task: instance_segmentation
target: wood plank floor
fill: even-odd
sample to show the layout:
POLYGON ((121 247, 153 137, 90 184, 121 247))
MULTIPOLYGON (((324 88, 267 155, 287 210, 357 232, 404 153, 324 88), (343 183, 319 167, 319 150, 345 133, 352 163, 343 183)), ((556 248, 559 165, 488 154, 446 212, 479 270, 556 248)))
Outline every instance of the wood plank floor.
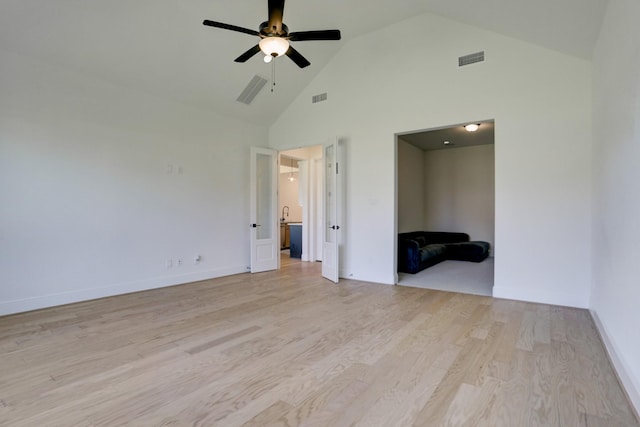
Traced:
POLYGON ((159 426, 164 425, 239 426, 638 426, 587 311, 422 289, 381 285, 345 280, 336 286, 320 278, 319 263, 290 263, 280 271, 251 275, 247 274, 70 305, 0 318, 0 426, 159 426))

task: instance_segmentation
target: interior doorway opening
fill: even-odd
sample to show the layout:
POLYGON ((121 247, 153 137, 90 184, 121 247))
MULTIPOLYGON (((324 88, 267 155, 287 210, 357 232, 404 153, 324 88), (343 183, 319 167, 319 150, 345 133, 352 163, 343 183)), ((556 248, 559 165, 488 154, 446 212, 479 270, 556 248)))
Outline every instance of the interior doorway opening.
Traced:
POLYGON ((278 211, 280 226, 280 240, 281 260, 299 260, 303 262, 311 262, 322 261, 323 217, 323 145, 315 145, 289 150, 279 151, 278 206, 278 211))
POLYGON ((472 122, 418 131, 396 133, 396 258, 397 284, 401 285, 491 296, 494 282, 495 232, 495 124, 492 119, 472 122), (467 124, 480 125, 475 129, 464 129, 467 124))

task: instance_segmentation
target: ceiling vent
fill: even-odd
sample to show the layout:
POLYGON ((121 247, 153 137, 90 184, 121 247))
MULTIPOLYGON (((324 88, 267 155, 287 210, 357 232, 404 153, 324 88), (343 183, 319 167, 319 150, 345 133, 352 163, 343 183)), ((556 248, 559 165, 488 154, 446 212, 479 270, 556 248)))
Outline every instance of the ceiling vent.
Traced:
POLYGON ((267 83, 267 79, 257 75, 256 74, 253 78, 242 92, 237 99, 237 101, 248 105, 253 101, 256 96, 265 85, 267 83))
POLYGON ((485 59, 484 51, 480 51, 482 52, 478 52, 459 57, 459 67, 465 66, 468 65, 479 62, 483 62, 485 59))
POLYGON ((312 103, 317 103, 328 100, 327 99, 327 93, 324 93, 320 94, 312 96, 312 103))

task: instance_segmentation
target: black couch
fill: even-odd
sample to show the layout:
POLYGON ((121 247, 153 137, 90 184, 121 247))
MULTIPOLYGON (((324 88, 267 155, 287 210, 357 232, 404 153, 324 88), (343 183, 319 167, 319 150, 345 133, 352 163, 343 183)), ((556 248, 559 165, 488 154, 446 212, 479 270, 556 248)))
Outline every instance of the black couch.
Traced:
POLYGON ((456 260, 480 262, 489 256, 490 245, 487 241, 469 241, 469 235, 465 233, 441 232, 416 231, 398 234, 398 271, 414 274, 422 270, 445 260, 456 260))

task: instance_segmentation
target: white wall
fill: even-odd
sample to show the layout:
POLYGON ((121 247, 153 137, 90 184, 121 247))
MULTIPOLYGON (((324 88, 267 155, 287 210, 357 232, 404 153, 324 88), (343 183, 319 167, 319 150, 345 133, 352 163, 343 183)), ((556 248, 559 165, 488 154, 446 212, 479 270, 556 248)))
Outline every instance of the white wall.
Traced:
POLYGON ((472 147, 464 147, 449 149, 432 150, 424 153, 425 194, 424 199, 424 229, 436 231, 461 232, 469 234, 471 240, 487 241, 491 244, 492 255, 495 255, 494 232, 495 213, 494 208, 495 203, 494 192, 494 145, 489 144, 472 147))
POLYGON ((601 330, 615 366, 636 408, 640 411, 640 337, 638 333, 640 322, 640 195, 638 189, 640 170, 638 163, 640 156, 640 28, 637 24, 637 18, 640 14, 640 3, 635 0, 611 0, 594 55, 594 188, 593 255, 593 292, 591 300, 591 309, 601 330))
POLYGON ((485 119, 495 119, 496 205, 495 241, 502 254, 496 260, 494 296, 583 307, 587 307, 590 292, 591 228, 591 70, 589 62, 431 15, 422 15, 352 40, 325 67, 269 130, 270 145, 277 148, 291 148, 299 141, 338 136, 346 147, 346 216, 342 230, 347 254, 343 271, 347 277, 390 284, 394 283, 395 197, 395 134, 485 119), (457 57, 481 50, 486 52, 486 62, 458 68, 457 57), (327 102, 311 104, 311 95, 328 92, 327 102))
POLYGON ((0 53, 0 315, 87 299, 169 285, 245 271, 249 261, 248 169, 250 145, 266 145, 266 129, 158 99, 5 51, 0 53), (202 262, 195 266, 193 259, 196 254, 202 255, 202 262), (183 258, 183 266, 176 266, 177 258, 183 258), (173 267, 167 268, 168 259, 173 259, 173 267))
POLYGON ((424 215, 425 181, 424 168, 424 151, 404 141, 398 140, 397 156, 398 170, 398 195, 398 231, 399 233, 423 230, 425 226, 424 215))
POLYGON ((285 217, 284 218, 285 222, 302 222, 302 207, 299 203, 299 176, 298 172, 293 172, 294 182, 289 181, 289 173, 279 173, 279 217, 282 218, 283 210, 284 206, 288 206, 290 214, 284 213, 285 217))

